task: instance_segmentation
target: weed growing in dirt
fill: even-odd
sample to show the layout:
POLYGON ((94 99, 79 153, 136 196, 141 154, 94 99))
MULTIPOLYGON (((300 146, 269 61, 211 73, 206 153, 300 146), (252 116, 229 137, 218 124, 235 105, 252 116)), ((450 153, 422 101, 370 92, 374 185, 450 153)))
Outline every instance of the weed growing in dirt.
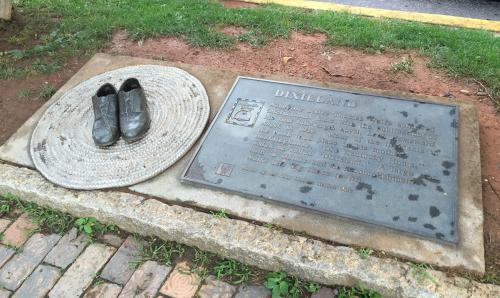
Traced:
POLYGON ((400 72, 404 72, 408 74, 414 73, 413 72, 413 64, 414 62, 410 55, 401 59, 400 61, 392 63, 390 69, 391 71, 395 73, 400 72))
POLYGON ((172 264, 172 261, 175 256, 179 258, 184 255, 186 248, 185 246, 179 243, 174 242, 166 241, 156 238, 149 238, 141 242, 138 257, 131 265, 137 267, 141 264, 147 261, 154 261, 168 266, 172 264))
POLYGON ((372 255, 373 254, 373 250, 369 248, 361 248, 357 250, 358 255, 363 259, 365 259, 372 255))
POLYGON ((340 288, 338 294, 337 298, 382 298, 382 295, 377 292, 373 290, 364 288, 363 286, 359 284, 355 287, 351 288, 345 287, 340 288))
POLYGON ((433 268, 429 265, 427 264, 417 264, 410 262, 406 263, 410 266, 410 271, 415 278, 416 278, 418 282, 424 282, 422 281, 427 280, 437 285, 439 285, 438 284, 437 280, 426 270, 433 268))
POLYGON ((21 99, 26 100, 30 99, 32 100, 36 100, 41 99, 45 101, 49 99, 55 94, 56 90, 54 86, 50 85, 45 85, 37 92, 33 90, 25 89, 21 90, 18 96, 21 99))
POLYGON ((487 283, 497 285, 499 284, 499 280, 497 274, 495 273, 490 273, 483 276, 480 281, 484 283, 487 283))
POLYGON ((63 61, 73 55, 91 54, 107 46, 115 29, 125 30, 131 38, 140 39, 161 36, 178 36, 197 46, 229 48, 234 45, 236 38, 225 34, 217 29, 226 26, 239 26, 247 30, 237 38, 257 47, 275 38, 287 38, 293 30, 309 33, 322 32, 328 36, 327 44, 347 46, 372 51, 381 51, 394 49, 415 50, 431 58, 433 66, 445 69, 452 75, 471 76, 487 84, 495 97, 500 94, 500 40, 492 32, 389 19, 377 19, 337 12, 306 10, 275 5, 264 5, 254 8, 235 9, 225 8, 220 2, 205 0, 175 0, 169 1, 123 0, 96 1, 80 0, 66 1, 56 0, 17 0, 15 9, 22 14, 28 22, 21 31, 8 39, 20 45, 18 49, 3 55, 0 59, 0 78, 17 77, 39 71, 49 71, 61 66, 63 61), (45 66, 30 67, 22 64, 25 59, 39 59, 45 66), (41 33, 35 45, 31 45, 28 38, 37 32, 41 33), (17 62, 22 65, 16 69, 17 62))
POLYGON ((224 279, 233 284, 240 284, 248 281, 253 275, 253 273, 249 266, 236 261, 232 259, 223 259, 217 262, 213 268, 213 272, 218 279, 224 279))
POLYGON ((68 214, 54 210, 54 209, 42 207, 33 203, 21 201, 18 197, 10 194, 0 196, 0 201, 2 205, 9 205, 11 209, 14 207, 28 214, 35 224, 37 224, 40 230, 55 233, 62 234, 68 231, 72 227, 73 218, 68 214))
POLYGON ((108 232, 114 231, 118 230, 117 229, 116 225, 112 224, 103 224, 97 221, 97 219, 93 217, 86 217, 82 218, 75 219, 74 226, 81 232, 83 232, 88 235, 90 239, 95 239, 96 235, 102 235, 108 232))
POLYGON ((272 294, 272 298, 287 297, 295 298, 301 296, 304 290, 310 293, 317 292, 321 287, 319 284, 311 282, 305 282, 295 277, 287 275, 284 271, 279 271, 277 272, 269 272, 266 276, 264 283, 265 287, 271 290, 272 294))
POLYGON ((222 210, 216 211, 217 212, 211 211, 211 213, 212 215, 217 218, 227 218, 228 216, 225 210, 223 208, 222 210))

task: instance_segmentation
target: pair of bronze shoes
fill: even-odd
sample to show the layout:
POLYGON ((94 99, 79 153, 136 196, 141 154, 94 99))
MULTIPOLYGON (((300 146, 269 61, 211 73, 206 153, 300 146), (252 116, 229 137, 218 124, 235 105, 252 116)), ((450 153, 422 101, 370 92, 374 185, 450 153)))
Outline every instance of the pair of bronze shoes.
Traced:
POLYGON ((144 91, 138 80, 134 78, 130 78, 125 81, 117 92, 114 86, 108 83, 100 87, 92 99, 94 114, 94 121, 92 133, 94 142, 98 147, 103 147, 112 145, 122 136, 125 141, 130 143, 141 139, 146 133, 150 125, 150 116, 144 91))

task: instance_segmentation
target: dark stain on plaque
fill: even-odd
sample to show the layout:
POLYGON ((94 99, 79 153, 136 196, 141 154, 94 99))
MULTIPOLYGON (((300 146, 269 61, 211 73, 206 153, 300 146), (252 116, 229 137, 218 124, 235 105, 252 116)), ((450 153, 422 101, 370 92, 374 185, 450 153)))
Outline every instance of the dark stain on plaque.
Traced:
POLYGON ((408 117, 408 112, 404 111, 399 112, 406 118, 408 117))
POLYGON ((260 184, 260 188, 265 189, 266 189, 267 185, 266 187, 266 184, 260 184))
POLYGON ((442 239, 446 236, 444 235, 443 234, 438 232, 438 233, 435 234, 437 239, 443 240, 442 239))
POLYGON ((405 152, 402 146, 398 144, 397 145, 397 141, 396 137, 395 137, 391 139, 390 144, 394 149, 396 152, 396 156, 403 159, 407 159, 408 157, 408 156, 405 152))
POLYGON ((436 190, 442 193, 444 193, 444 189, 439 185, 437 185, 436 188, 436 190))
POLYGON ((443 167, 447 169, 451 169, 455 164, 455 163, 448 161, 443 161, 442 164, 443 167))
POLYGON ((429 213, 432 218, 436 217, 440 215, 440 212, 438 208, 434 206, 431 206, 429 209, 429 213))
POLYGON ((372 200, 375 193, 373 190, 371 185, 366 183, 361 182, 360 181, 356 187, 356 190, 361 190, 366 189, 367 191, 366 199, 368 200, 372 200))
POLYGON ((444 170, 442 171, 443 175, 448 176, 450 175, 450 171, 448 170, 444 170))
POLYGON ((394 221, 397 221, 401 218, 399 216, 395 216, 391 219, 394 221))
POLYGON ((427 186, 426 181, 437 184, 441 183, 440 182, 440 180, 432 177, 431 176, 426 174, 423 174, 419 176, 419 177, 411 179, 411 182, 413 182, 413 184, 418 185, 427 186))
POLYGON ((436 156, 438 156, 441 151, 442 150, 438 149, 433 151, 432 150, 431 155, 436 156))
POLYGON ((300 188, 300 192, 303 193, 307 193, 311 191, 312 189, 312 187, 308 186, 303 186, 301 187, 300 188))
POLYGON ((423 225, 426 229, 433 230, 437 229, 436 228, 435 226, 429 223, 427 223, 423 225))
POLYGON ((449 112, 450 116, 454 116, 456 113, 456 108, 452 108, 449 112))
POLYGON ((454 128, 458 128, 458 123, 456 119, 457 118, 454 118, 451 123, 451 127, 454 128))
POLYGON ((408 221, 411 222, 415 222, 419 219, 416 217, 408 217, 408 221))
POLYGON ((409 200, 412 201, 417 201, 419 197, 419 195, 414 194, 410 194, 408 197, 409 200))

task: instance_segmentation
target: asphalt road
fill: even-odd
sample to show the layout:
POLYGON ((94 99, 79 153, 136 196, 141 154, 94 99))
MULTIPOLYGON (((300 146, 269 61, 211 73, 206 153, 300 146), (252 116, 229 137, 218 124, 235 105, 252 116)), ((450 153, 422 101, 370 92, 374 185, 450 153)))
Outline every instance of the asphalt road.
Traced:
POLYGON ((366 7, 405 11, 439 14, 464 17, 500 21, 500 0, 317 0, 317 1, 366 7))

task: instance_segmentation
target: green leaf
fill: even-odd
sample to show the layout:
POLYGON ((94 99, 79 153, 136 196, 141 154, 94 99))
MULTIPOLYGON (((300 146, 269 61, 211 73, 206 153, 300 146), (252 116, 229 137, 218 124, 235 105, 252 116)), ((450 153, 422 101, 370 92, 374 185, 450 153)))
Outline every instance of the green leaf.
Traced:
POLYGON ((92 230, 91 226, 87 225, 84 225, 83 228, 85 232, 86 233, 90 235, 91 233, 92 235, 92 230))
POLYGON ((272 298, 280 298, 281 296, 281 292, 279 287, 274 287, 272 290, 272 298))
POLYGON ((86 219, 84 218, 80 218, 76 220, 75 223, 75 224, 79 226, 84 224, 86 221, 86 219))
POLYGON ((287 294, 289 290, 289 286, 288 282, 284 281, 281 281, 279 284, 279 288, 281 293, 283 294, 287 294))

